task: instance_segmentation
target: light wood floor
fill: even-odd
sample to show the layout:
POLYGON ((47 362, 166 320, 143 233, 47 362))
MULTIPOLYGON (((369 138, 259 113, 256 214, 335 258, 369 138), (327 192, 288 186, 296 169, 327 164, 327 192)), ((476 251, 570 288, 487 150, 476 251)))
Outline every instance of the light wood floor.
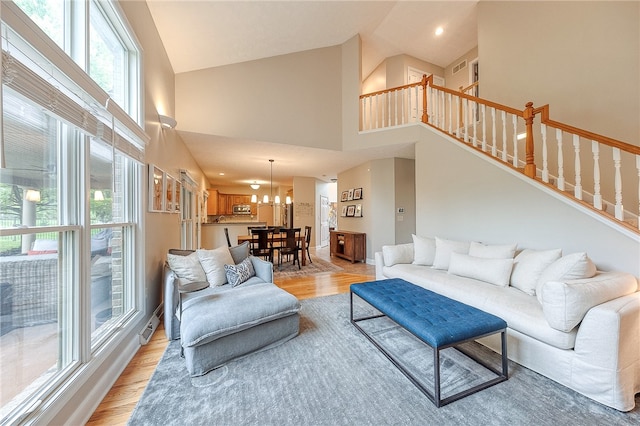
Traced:
MULTIPOLYGON (((87 425, 125 425, 166 348, 168 344, 162 322, 148 344, 142 346, 95 411, 87 425)), ((350 284, 374 279, 375 271, 374 266, 363 263, 354 264, 340 258, 330 257, 328 247, 316 250, 311 249, 312 259, 318 257, 342 267, 343 271, 280 280, 276 279, 275 284, 301 299, 311 298, 348 292, 350 284)))

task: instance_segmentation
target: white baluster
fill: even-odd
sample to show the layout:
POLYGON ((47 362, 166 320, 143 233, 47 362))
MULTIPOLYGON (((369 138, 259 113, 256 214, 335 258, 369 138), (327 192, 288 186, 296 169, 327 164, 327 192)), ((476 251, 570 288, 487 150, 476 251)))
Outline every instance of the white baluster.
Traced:
POLYGON ((369 102, 369 129, 370 131, 373 127, 373 112, 372 99, 373 97, 371 96, 368 98, 369 102))
POLYGON ((456 107, 455 105, 456 112, 455 110, 456 118, 456 128, 455 126, 456 131, 455 136, 460 139, 460 97, 456 95, 456 107))
POLYGON ((452 102, 452 97, 451 93, 448 93, 449 109, 449 129, 449 134, 453 135, 452 126, 453 119, 452 112, 452 107, 453 109, 452 102))
POLYGON ((513 133, 512 137, 514 149, 512 162, 513 166, 517 168, 518 166, 518 150, 517 129, 517 116, 514 114, 512 114, 513 133))
POLYGON ((487 148, 486 139, 486 107, 483 103, 481 106, 482 126, 482 149, 485 153, 487 148))
POLYGON ((387 126, 390 127, 391 127, 391 92, 386 92, 385 95, 387 102, 387 126))
POLYGON ((497 157, 497 148, 496 127, 496 111, 495 107, 491 107, 492 123, 492 155, 493 157, 497 157))
POLYGON ((445 99, 445 93, 441 91, 441 95, 440 122, 440 128, 445 131, 446 125, 446 111, 445 104, 446 106, 445 99))
POLYGON ((502 137, 503 141, 502 148, 502 160, 503 162, 507 162, 507 140, 506 119, 506 113, 505 111, 501 111, 502 125, 502 137))
POLYGON ((594 179, 594 185, 593 206, 597 209, 602 210, 602 200, 600 180, 599 150, 599 144, 596 140, 592 140, 592 149, 594 164, 594 169, 593 173, 594 179))
POLYGON ((471 113, 472 113, 473 133, 473 146, 476 147, 478 146, 477 139, 477 122, 475 118, 477 109, 477 102, 473 101, 471 105, 472 105, 472 109, 471 113))
POLYGON ((619 148, 612 148, 615 171, 615 177, 614 181, 615 193, 615 217, 619 220, 623 220, 624 215, 624 211, 622 201, 622 189, 621 166, 621 153, 619 148))
POLYGON ((549 182, 548 159, 547 136, 547 128, 545 124, 541 124, 542 144, 542 178, 543 182, 547 183, 549 182))
POLYGON ((376 129, 379 129, 380 127, 378 124, 378 117, 380 117, 380 94, 377 94, 376 97, 376 129))
POLYGON ((418 86, 415 86, 415 105, 416 117, 413 117, 414 121, 420 121, 420 112, 419 95, 419 91, 418 86))
POLYGON ((468 125, 468 100, 465 98, 461 98, 462 105, 463 109, 462 114, 462 128, 463 138, 464 142, 469 142, 468 131, 469 126, 468 125))
POLYGON ((405 101, 406 103, 405 96, 406 91, 404 88, 401 93, 401 124, 405 124, 405 101))
POLYGON ((573 143, 575 155, 574 154, 575 164, 575 181, 574 194, 577 199, 582 200, 581 170, 580 153, 580 141, 579 136, 574 134, 573 137, 573 143))
POLYGON ((638 197, 639 203, 637 212, 638 216, 638 227, 640 230, 640 155, 636 155, 636 166, 638 173, 638 189, 639 187, 638 197))
POLYGON ((562 149, 563 141, 562 129, 556 129, 556 136, 558 148, 558 175, 557 188, 561 191, 565 191, 565 183, 563 165, 563 153, 562 149))
POLYGON ((365 130, 366 128, 366 119, 365 121, 366 113, 366 98, 362 98, 360 101, 361 107, 361 130, 365 130))
POLYGON ((396 127, 398 124, 398 91, 397 89, 394 93, 395 100, 394 101, 395 105, 394 110, 394 123, 396 127))

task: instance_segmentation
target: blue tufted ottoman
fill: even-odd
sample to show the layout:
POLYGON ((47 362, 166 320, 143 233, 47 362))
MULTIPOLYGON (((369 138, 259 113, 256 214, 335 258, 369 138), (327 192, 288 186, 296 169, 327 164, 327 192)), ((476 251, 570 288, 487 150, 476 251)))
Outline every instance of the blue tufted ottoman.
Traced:
POLYGON ((400 279, 388 279, 350 285, 350 316, 352 324, 361 332, 415 385, 438 407, 442 406, 508 379, 508 366, 506 336, 506 322, 500 318, 468 305, 461 303, 400 279), (440 351, 458 344, 501 332, 502 344, 502 372, 498 371, 469 353, 455 348, 497 375, 492 379, 441 400, 440 379, 440 351), (434 390, 433 394, 427 389, 385 349, 378 344, 357 322, 383 317, 387 317, 433 348, 434 358, 434 390), (353 310, 354 293, 382 314, 354 319, 353 310))

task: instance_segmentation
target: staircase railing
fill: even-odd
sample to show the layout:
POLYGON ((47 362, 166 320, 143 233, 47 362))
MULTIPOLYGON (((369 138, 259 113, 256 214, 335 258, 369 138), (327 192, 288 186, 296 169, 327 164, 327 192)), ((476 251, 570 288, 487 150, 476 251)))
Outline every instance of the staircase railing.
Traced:
POLYGON ((360 96, 360 130, 364 132, 421 122, 435 128, 484 153, 537 181, 552 188, 629 229, 639 234, 640 224, 640 147, 549 119, 549 104, 536 108, 529 102, 522 111, 468 94, 465 90, 457 91, 432 84, 432 76, 424 76, 421 82, 380 91, 360 96), (624 203, 634 207, 625 211, 624 203))

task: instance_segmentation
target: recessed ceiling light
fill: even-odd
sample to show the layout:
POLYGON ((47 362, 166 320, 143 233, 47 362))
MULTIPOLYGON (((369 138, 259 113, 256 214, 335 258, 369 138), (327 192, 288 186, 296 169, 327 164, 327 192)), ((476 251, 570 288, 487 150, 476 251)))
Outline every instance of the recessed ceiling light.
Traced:
POLYGON ((219 175, 219 176, 223 176, 226 174, 224 172, 220 172, 219 175))
POLYGON ((438 27, 435 31, 435 35, 438 36, 442 35, 444 31, 445 30, 441 27, 438 27))

